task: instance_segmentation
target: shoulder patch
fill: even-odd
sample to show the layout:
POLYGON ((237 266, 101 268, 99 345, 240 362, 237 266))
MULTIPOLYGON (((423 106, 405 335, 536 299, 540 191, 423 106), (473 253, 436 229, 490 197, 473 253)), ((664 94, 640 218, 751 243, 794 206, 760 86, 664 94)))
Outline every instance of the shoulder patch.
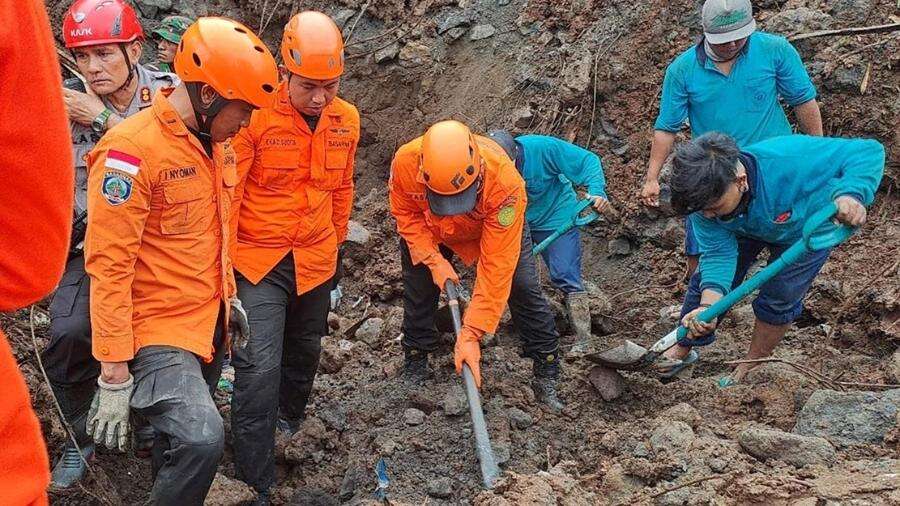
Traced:
POLYGON ((501 226, 506 227, 510 226, 515 220, 516 214, 514 205, 508 205, 504 207, 499 211, 497 219, 501 226))
POLYGON ((129 176, 113 171, 107 171, 104 175, 101 192, 108 203, 113 206, 117 206, 128 201, 132 193, 133 181, 129 176))

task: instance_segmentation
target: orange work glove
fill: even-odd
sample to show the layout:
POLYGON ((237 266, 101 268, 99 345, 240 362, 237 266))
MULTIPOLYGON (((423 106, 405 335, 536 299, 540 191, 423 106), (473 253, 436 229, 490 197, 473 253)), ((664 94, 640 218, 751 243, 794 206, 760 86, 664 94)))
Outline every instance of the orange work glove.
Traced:
POLYGON ((448 279, 451 280, 458 285, 460 281, 458 276, 451 264, 442 256, 438 255, 438 257, 429 267, 432 275, 433 281, 440 289, 443 292, 445 284, 448 279))
POLYGON ((454 352, 454 361, 457 374, 462 374, 462 366, 465 362, 472 371, 477 386, 480 390, 481 385, 480 362, 481 357, 480 344, 480 339, 483 333, 482 331, 465 326, 457 337, 454 352))

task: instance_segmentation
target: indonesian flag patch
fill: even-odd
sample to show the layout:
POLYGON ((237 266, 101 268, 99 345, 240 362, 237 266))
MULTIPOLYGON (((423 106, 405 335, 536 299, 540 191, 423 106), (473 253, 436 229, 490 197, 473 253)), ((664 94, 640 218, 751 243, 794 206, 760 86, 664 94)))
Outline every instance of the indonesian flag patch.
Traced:
POLYGON ((106 159, 105 168, 118 170, 133 176, 138 174, 140 166, 141 159, 123 152, 113 150, 109 150, 106 159))

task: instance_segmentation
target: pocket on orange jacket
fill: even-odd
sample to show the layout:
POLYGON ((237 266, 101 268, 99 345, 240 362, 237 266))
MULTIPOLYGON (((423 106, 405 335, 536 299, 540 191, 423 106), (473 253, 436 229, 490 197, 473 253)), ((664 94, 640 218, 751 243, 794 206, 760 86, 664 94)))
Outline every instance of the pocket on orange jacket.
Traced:
POLYGON ((164 199, 165 203, 160 218, 160 229, 162 234, 169 235, 175 235, 204 230, 207 221, 211 218, 211 214, 204 208, 202 184, 171 184, 163 187, 164 199))
POLYGON ((322 180, 319 184, 321 189, 328 190, 332 190, 340 186, 343 182, 344 174, 349 162, 349 151, 342 149, 325 150, 325 169, 322 180))
POLYGON ((258 183, 264 188, 280 190, 289 189, 293 189, 300 160, 300 152, 297 150, 263 150, 260 156, 260 173, 258 179, 258 183))

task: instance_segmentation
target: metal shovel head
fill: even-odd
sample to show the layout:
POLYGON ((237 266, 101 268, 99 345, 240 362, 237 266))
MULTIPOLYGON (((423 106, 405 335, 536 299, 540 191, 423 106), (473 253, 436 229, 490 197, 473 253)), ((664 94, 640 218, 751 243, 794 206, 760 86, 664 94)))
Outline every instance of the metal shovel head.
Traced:
POLYGON ((586 358, 593 362, 610 369, 621 370, 639 370, 644 368, 649 362, 646 358, 649 353, 648 349, 625 339, 623 344, 602 352, 587 355, 586 358))

